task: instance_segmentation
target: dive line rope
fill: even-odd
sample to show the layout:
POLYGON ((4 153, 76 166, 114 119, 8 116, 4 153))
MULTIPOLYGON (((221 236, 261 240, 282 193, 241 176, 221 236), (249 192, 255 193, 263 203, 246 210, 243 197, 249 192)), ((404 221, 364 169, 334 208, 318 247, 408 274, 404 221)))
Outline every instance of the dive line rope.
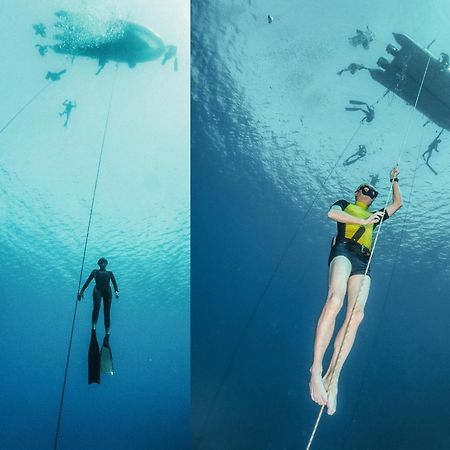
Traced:
POLYGON ((234 348, 228 363, 224 370, 220 382, 211 399, 202 428, 199 439, 198 448, 200 448, 205 434, 208 421, 218 399, 221 390, 226 380, 233 365, 239 349, 242 344, 250 326, 262 302, 282 264, 289 250, 296 238, 306 218, 315 204, 324 187, 341 159, 362 126, 363 122, 359 121, 358 125, 337 159, 334 165, 322 183, 309 207, 300 220, 291 238, 285 246, 277 262, 273 271, 263 289, 245 324, 234 348))
MULTIPOLYGON (((110 115, 111 106, 117 77, 118 66, 117 65, 113 81, 107 112, 107 116, 105 122, 99 157, 96 174, 93 192, 91 203, 88 223, 84 245, 83 255, 78 284, 77 294, 79 293, 81 284, 89 236, 96 195, 104 148, 105 141, 110 115)), ((54 444, 54 450, 57 449, 60 425, 62 413, 65 390, 68 370, 69 363, 74 331, 75 322, 78 304, 78 298, 76 298, 68 349, 65 368, 64 378, 60 402, 59 412, 54 444)))
POLYGON ((46 85, 39 90, 34 96, 17 111, 6 123, 0 130, 0 134, 22 113, 28 106, 46 90, 53 82, 49 81, 46 85))
MULTIPOLYGON (((350 315, 337 355, 336 360, 331 368, 331 373, 330 380, 328 384, 327 392, 333 381, 334 374, 339 361, 344 344, 348 334, 349 327, 351 323, 353 316, 362 288, 363 284, 371 263, 382 226, 383 220, 380 220, 379 224, 367 265, 357 294, 350 315)), ((416 108, 420 96, 431 58, 431 55, 429 55, 426 67, 423 75, 414 106, 410 111, 409 123, 404 137, 403 142, 397 162, 396 166, 398 166, 406 146, 406 142, 409 134, 412 121, 412 113, 416 108)), ((313 440, 319 424, 323 412, 326 405, 322 405, 312 432, 309 441, 307 445, 306 450, 310 449, 313 440)), ((390 185, 389 191, 387 196, 383 210, 383 219, 393 190, 394 179, 392 179, 390 185)))

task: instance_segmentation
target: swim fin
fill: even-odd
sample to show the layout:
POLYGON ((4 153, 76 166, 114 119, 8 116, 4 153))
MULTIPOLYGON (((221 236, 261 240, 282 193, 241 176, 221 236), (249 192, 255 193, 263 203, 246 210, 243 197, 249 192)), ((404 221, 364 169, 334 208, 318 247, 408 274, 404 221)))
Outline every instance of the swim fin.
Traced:
POLYGON ((349 100, 350 105, 351 104, 360 105, 364 105, 368 106, 367 103, 361 101, 353 100, 349 100))
POLYGON ((99 348, 96 336, 96 331, 92 329, 91 334, 91 338, 89 347, 88 362, 88 384, 95 383, 100 384, 100 355, 99 348))
POLYGON ((346 107, 345 110, 348 111, 365 111, 361 108, 349 107, 346 107))
POLYGON ((107 334, 104 338, 102 347, 100 352, 101 366, 101 371, 108 374, 113 375, 114 371, 112 355, 111 349, 109 345, 109 334, 107 334))

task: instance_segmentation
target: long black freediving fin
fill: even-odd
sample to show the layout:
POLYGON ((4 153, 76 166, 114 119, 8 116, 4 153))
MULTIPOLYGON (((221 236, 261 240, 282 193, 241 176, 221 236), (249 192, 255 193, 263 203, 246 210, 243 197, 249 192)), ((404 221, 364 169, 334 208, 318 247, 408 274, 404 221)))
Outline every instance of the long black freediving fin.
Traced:
POLYGON ((95 330, 91 330, 91 338, 89 347, 88 362, 88 384, 95 383, 100 384, 100 353, 95 330))
POLYGON ((104 338, 102 347, 100 352, 101 366, 101 371, 108 374, 112 375, 114 374, 114 370, 112 354, 111 349, 109 343, 109 334, 107 334, 104 338))
POLYGON ((351 104, 360 105, 367 105, 367 103, 362 101, 354 100, 349 100, 350 105, 351 104))

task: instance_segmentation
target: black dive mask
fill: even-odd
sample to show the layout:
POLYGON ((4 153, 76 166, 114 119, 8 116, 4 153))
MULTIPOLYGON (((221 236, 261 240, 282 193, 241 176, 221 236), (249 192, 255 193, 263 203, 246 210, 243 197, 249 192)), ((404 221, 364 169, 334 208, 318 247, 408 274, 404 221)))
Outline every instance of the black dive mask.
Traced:
POLYGON ((368 196, 373 200, 378 197, 378 193, 376 190, 369 186, 365 185, 363 185, 360 189, 363 194, 368 196))

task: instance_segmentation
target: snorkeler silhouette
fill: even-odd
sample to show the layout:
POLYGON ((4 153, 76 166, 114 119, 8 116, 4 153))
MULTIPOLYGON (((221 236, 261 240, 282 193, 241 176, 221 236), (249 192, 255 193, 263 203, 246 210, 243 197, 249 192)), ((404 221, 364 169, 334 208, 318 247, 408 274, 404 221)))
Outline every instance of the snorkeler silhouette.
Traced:
POLYGON ((41 56, 43 56, 47 53, 48 47, 49 46, 37 44, 34 46, 37 47, 39 52, 41 56))
POLYGON ((356 35, 350 38, 349 37, 349 42, 354 46, 362 45, 363 49, 368 49, 369 47, 369 43, 372 42, 375 36, 373 32, 369 29, 368 25, 365 32, 359 29, 356 30, 356 35))
POLYGON ((54 72, 48 71, 46 76, 45 79, 53 81, 57 81, 61 79, 61 77, 66 71, 66 69, 63 70, 59 72, 54 72))
POLYGON ((33 28, 35 31, 35 35, 38 35, 42 37, 46 37, 46 27, 44 24, 40 23, 41 24, 33 24, 33 28))
POLYGON ((369 106, 367 103, 360 101, 354 100, 350 100, 349 103, 355 105, 362 105, 366 106, 367 109, 366 109, 359 107, 346 107, 345 110, 348 111, 362 111, 365 115, 365 116, 361 121, 361 122, 366 121, 367 123, 371 122, 374 118, 375 114, 373 106, 369 106))
POLYGON ((347 166, 353 164, 357 161, 367 155, 367 150, 365 145, 359 145, 359 147, 357 151, 353 154, 347 158, 347 160, 342 165, 347 166))
POLYGON ((354 74, 358 71, 363 69, 367 69, 364 65, 353 63, 352 63, 345 69, 343 69, 337 72, 338 75, 343 75, 341 74, 348 71, 352 74, 354 74))
POLYGON ((62 105, 65 107, 64 111, 58 114, 62 117, 64 115, 66 115, 66 120, 64 124, 64 127, 66 127, 68 123, 69 117, 73 108, 76 108, 77 106, 75 100, 74 102, 67 100, 65 100, 62 105))
POLYGON ((428 147, 426 151, 422 154, 422 156, 426 164, 432 172, 437 176, 437 172, 430 166, 429 161, 432 155, 433 151, 439 152, 438 147, 438 146, 442 141, 443 140, 439 139, 443 131, 443 128, 438 135, 434 139, 428 147))

